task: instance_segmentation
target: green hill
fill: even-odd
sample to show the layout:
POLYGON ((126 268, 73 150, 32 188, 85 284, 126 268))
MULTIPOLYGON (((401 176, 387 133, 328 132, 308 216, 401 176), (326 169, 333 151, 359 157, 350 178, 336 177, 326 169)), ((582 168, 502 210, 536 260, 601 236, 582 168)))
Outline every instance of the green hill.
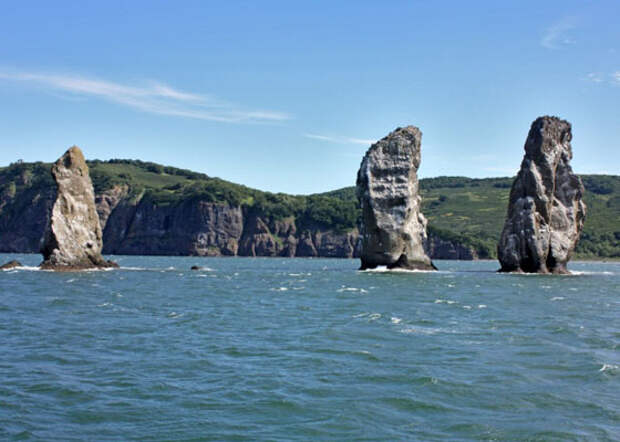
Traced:
MULTIPOLYGON (((420 180, 423 212, 429 222, 429 229, 438 233, 443 237, 458 239, 466 244, 474 245, 480 250, 487 251, 480 256, 496 257, 495 249, 505 219, 510 189, 514 178, 498 178, 474 179, 463 177, 439 177, 420 180)), ((598 175, 581 175, 586 191, 584 198, 587 205, 587 215, 583 234, 577 248, 577 257, 584 258, 604 257, 609 258, 620 258, 620 176, 598 175)), ((325 194, 346 201, 355 199, 355 187, 348 187, 325 194)))
MULTIPOLYGON (((254 209, 274 220, 294 217, 302 228, 329 228, 339 231, 348 231, 356 228, 360 214, 353 186, 321 194, 303 195, 264 192, 192 171, 136 160, 115 160, 105 161, 93 160, 89 164, 95 191, 101 193, 115 186, 127 186, 131 195, 148 199, 157 206, 172 206, 191 199, 239 205, 250 211, 254 209)), ((424 214, 429 219, 429 230, 445 239, 455 240, 475 248, 480 257, 494 258, 496 245, 504 222, 512 178, 473 179, 464 177, 439 177, 420 180, 424 214)), ((585 199, 588 209, 584 232, 577 249, 577 256, 583 258, 620 258, 620 176, 582 175, 586 190, 585 199)), ((0 195, 13 195, 26 185, 30 189, 51 185, 48 163, 16 163, 0 169, 0 195)))

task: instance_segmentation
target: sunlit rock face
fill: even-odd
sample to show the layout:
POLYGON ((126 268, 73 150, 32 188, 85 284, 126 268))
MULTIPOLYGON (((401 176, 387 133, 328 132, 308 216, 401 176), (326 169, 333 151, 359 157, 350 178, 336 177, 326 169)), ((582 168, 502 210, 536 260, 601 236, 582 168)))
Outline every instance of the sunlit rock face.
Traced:
POLYGON ((555 117, 544 116, 537 119, 532 123, 525 145, 525 154, 518 174, 511 189, 507 216, 498 246, 498 256, 502 272, 550 273, 568 273, 566 266, 579 239, 583 226, 587 207, 582 200, 584 189, 581 180, 572 170, 570 164, 572 157, 571 140, 572 136, 570 123, 555 117))
POLYGON ((46 228, 42 250, 44 261, 41 265, 42 268, 54 270, 73 270, 110 267, 116 266, 115 264, 104 260, 101 254, 102 246, 102 232, 98 215, 96 210, 93 187, 82 151, 76 146, 69 149, 52 167, 52 174, 57 186, 57 193, 46 228))
POLYGON ((397 129, 370 147, 363 159, 357 177, 357 196, 362 209, 361 236, 361 269, 369 269, 379 267, 427 270, 436 269, 423 248, 426 241, 426 220, 420 211, 420 200, 417 173, 421 158, 421 132, 417 127, 408 126, 397 129))

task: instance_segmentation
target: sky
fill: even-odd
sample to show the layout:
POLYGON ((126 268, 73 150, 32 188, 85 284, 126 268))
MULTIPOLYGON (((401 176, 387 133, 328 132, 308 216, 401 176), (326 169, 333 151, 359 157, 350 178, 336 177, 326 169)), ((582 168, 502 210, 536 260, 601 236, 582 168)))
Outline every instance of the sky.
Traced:
POLYGON ((88 159, 135 158, 198 171, 263 190, 301 194, 327 191, 354 184, 361 159, 370 145, 399 126, 416 125, 423 131, 421 177, 452 175, 476 177, 511 176, 518 170, 529 125, 539 115, 556 115, 573 123, 573 169, 579 173, 620 174, 620 1, 545 1, 313 1, 301 2, 279 1, 34 1, 4 2, 0 16, 0 167, 15 161, 54 161, 71 145, 80 145, 88 159))

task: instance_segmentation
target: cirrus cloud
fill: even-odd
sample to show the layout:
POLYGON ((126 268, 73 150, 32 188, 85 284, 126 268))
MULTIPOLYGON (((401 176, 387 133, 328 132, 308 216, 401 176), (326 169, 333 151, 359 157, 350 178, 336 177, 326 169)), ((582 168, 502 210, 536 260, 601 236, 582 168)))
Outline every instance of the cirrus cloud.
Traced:
POLYGON ((150 81, 138 86, 121 84, 116 82, 76 75, 0 70, 0 80, 27 83, 55 91, 61 91, 77 96, 94 97, 126 106, 148 113, 227 123, 247 123, 274 122, 286 120, 291 117, 285 113, 263 110, 248 109, 219 100, 207 95, 181 91, 161 83, 150 81))

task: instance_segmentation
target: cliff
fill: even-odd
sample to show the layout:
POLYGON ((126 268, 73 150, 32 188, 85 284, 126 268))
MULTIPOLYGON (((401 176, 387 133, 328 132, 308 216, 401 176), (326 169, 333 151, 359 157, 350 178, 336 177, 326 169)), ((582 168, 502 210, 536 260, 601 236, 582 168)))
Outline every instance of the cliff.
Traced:
MULTIPOLYGON (((299 196, 262 192, 193 172, 134 160, 88 161, 95 192, 95 200, 103 230, 104 253, 191 255, 232 255, 259 256, 302 256, 357 257, 357 227, 360 214, 353 187, 317 195, 299 196)), ((432 259, 460 259, 493 258, 501 230, 511 182, 509 178, 474 179, 459 177, 420 179, 423 212, 429 220, 427 249, 432 259)), ((51 209, 56 191, 48 163, 15 163, 0 169, 0 252, 39 252, 45 226, 47 212, 51 209)), ((589 208, 588 218, 577 251, 579 257, 620 257, 620 176, 582 176, 586 190, 584 197, 589 208)))

